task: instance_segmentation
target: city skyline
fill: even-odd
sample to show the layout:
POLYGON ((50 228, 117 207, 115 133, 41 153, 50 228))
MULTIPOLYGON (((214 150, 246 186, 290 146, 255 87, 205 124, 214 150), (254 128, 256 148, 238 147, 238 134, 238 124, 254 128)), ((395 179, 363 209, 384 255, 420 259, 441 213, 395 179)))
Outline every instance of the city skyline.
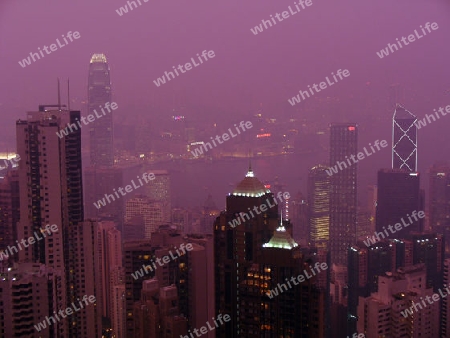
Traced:
POLYGON ((0 336, 40 338, 239 338, 243 337, 392 338, 450 338, 449 266, 450 262, 450 147, 447 130, 450 120, 450 85, 447 75, 450 48, 446 42, 450 29, 448 0, 357 1, 323 3, 312 0, 197 2, 178 3, 125 0, 62 2, 1 0, 0 6, 0 147, 0 336))

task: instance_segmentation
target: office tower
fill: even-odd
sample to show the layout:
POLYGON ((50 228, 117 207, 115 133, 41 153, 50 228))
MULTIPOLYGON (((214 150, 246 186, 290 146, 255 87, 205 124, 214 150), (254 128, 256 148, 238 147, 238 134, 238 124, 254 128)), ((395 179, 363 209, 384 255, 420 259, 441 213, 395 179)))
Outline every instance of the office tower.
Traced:
POLYGON ((143 195, 137 195, 136 197, 132 198, 126 202, 125 213, 125 223, 130 222, 134 217, 142 216, 144 224, 144 238, 150 239, 153 232, 155 232, 158 227, 164 224, 166 219, 169 218, 165 214, 167 211, 163 202, 153 200, 143 195))
POLYGON ((378 276, 383 276, 386 271, 395 271, 395 254, 396 246, 392 245, 389 241, 385 240, 368 247, 361 241, 349 248, 348 253, 348 319, 349 317, 347 334, 351 335, 356 329, 358 301, 359 297, 368 297, 373 292, 378 292, 378 276))
MULTIPOLYGON (((19 166, 20 220, 18 227, 18 239, 27 238, 40 231, 42 226, 48 224, 57 226, 59 230, 42 240, 18 252, 19 262, 37 262, 42 263, 60 273, 67 273, 58 287, 52 300, 55 304, 50 304, 51 308, 64 309, 76 298, 70 281, 74 280, 72 263, 75 262, 74 252, 70 249, 69 242, 71 226, 83 220, 83 210, 81 170, 81 131, 76 129, 64 137, 60 138, 55 134, 67 124, 75 125, 80 116, 80 112, 63 110, 47 110, 45 106, 40 106, 38 112, 27 112, 27 120, 20 120, 16 121, 17 151, 21 158, 21 164, 19 166)), ((67 322, 59 322, 52 326, 61 336, 69 335, 67 322)))
POLYGON ((45 265, 37 263, 24 263, 18 267, 10 269, 6 272, 2 272, 0 280, 0 325, 1 329, 0 334, 1 337, 21 337, 44 338, 54 337, 50 323, 54 326, 52 318, 47 322, 46 317, 51 315, 54 310, 49 304, 47 300, 52 298, 52 287, 57 280, 53 278, 51 271, 45 265))
POLYGON ((444 269, 444 239, 443 235, 434 233, 413 233, 410 234, 413 247, 413 264, 415 265, 421 263, 425 263, 427 276, 426 283, 427 287, 432 287, 436 293, 442 285, 442 276, 444 269))
POLYGON ((166 222, 171 222, 171 196, 170 175, 167 170, 154 170, 150 172, 152 172, 155 177, 153 180, 149 181, 145 188, 145 193, 150 199, 164 203, 164 207, 165 211, 164 213, 166 222))
POLYGON ((338 165, 340 169, 338 172, 330 176, 330 242, 331 262, 335 264, 347 264, 347 253, 348 247, 354 243, 356 239, 357 191, 357 164, 349 164, 349 157, 357 153, 357 138, 358 130, 356 124, 347 123, 349 124, 333 124, 330 128, 330 166, 338 165))
MULTIPOLYGON (((111 102, 111 92, 110 69, 104 54, 93 54, 90 61, 88 83, 88 113, 95 115, 94 111, 99 112, 105 107, 105 103, 111 102)), ((112 166, 114 162, 113 133, 113 118, 112 113, 107 113, 89 124, 90 136, 90 157, 92 166, 112 166)))
MULTIPOLYGON (((20 217, 20 202, 19 191, 18 170, 11 170, 7 172, 5 177, 0 182, 0 251, 6 250, 8 246, 16 244, 15 240, 21 240, 17 236, 17 223, 20 217)), ((19 257, 16 256, 16 262, 19 257)))
POLYGON ((450 166, 435 164, 429 169, 429 214, 430 226, 433 230, 436 227, 442 227, 450 224, 450 166))
POLYGON ((445 249, 446 255, 450 255, 450 167, 446 165, 436 164, 429 169, 429 193, 428 212, 429 228, 430 230, 444 234, 445 238, 445 249))
POLYGON ((411 217, 412 223, 408 218, 414 210, 417 213, 424 210, 421 204, 420 189, 420 174, 410 172, 400 169, 381 169, 378 173, 378 197, 376 215, 376 230, 380 237, 399 238, 397 239, 406 238, 409 233, 413 231, 420 232, 423 230, 423 219, 411 217), (389 226, 393 226, 399 222, 402 228, 393 232, 387 230, 389 226))
POLYGON ((417 120, 416 116, 414 115, 399 104, 397 104, 394 113, 393 118, 392 141, 392 169, 403 169, 410 172, 417 172, 417 128, 415 124, 417 120))
POLYGON ((309 216, 309 236, 312 245, 327 248, 330 237, 330 176, 326 173, 327 167, 323 165, 316 165, 309 171, 308 180, 308 194, 309 216))
POLYGON ((124 207, 127 200, 138 194, 143 194, 145 191, 145 185, 131 191, 123 196, 118 193, 119 197, 115 193, 119 188, 123 188, 128 185, 132 184, 132 180, 139 185, 137 176, 142 177, 142 166, 138 164, 133 164, 129 165, 116 165, 112 167, 88 167, 84 170, 85 184, 85 214, 87 218, 98 218, 104 220, 110 220, 115 222, 119 231, 122 229, 124 218, 124 207), (103 200, 103 204, 98 202, 103 200))
POLYGON ((408 268, 401 268, 397 272, 388 274, 379 277, 378 283, 379 287, 378 292, 372 293, 370 297, 361 297, 359 301, 358 312, 359 317, 358 326, 358 332, 363 332, 367 338, 377 338, 381 336, 388 337, 420 337, 439 338, 439 308, 440 302, 434 302, 430 304, 423 299, 427 298, 430 299, 434 292, 423 283, 426 278, 425 268, 423 264, 419 264, 408 268), (409 310, 409 315, 404 311, 409 310))
POLYGON ((227 208, 216 220, 214 226, 214 237, 216 314, 229 314, 231 321, 216 328, 216 337, 236 337, 287 336, 298 337, 310 334, 321 338, 324 326, 320 316, 311 316, 312 312, 321 313, 320 291, 314 285, 315 278, 289 288, 286 284, 286 280, 298 275, 307 267, 306 260, 300 252, 298 244, 294 241, 286 229, 289 225, 287 221, 280 221, 273 195, 255 176, 251 168, 246 176, 227 197, 227 208), (283 288, 276 297, 273 292, 273 288, 278 293, 277 287, 283 288), (312 311, 301 311, 308 308, 312 311))

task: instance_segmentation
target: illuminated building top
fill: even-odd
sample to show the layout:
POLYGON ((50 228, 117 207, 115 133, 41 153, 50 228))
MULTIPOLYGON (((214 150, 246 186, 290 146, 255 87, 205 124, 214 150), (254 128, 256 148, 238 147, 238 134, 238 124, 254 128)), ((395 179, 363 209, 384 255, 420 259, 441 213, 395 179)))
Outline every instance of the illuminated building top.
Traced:
POLYGON ((256 197, 263 196, 271 191, 265 187, 263 183, 258 180, 254 175, 253 171, 250 166, 245 178, 239 183, 231 195, 235 196, 256 197))
POLYGON ((93 56, 91 58, 90 63, 107 63, 106 57, 105 54, 93 54, 93 56))

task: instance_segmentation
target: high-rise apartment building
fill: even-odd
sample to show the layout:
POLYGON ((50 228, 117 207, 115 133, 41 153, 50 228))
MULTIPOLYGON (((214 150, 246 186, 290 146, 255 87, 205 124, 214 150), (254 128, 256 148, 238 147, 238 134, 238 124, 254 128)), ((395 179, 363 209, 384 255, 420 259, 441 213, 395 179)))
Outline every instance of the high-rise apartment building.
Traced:
POLYGON ((323 165, 316 165, 309 171, 308 180, 308 194, 309 216, 309 238, 312 245, 327 248, 330 237, 330 177, 325 171, 330 168, 323 165))
MULTIPOLYGON (((40 106, 38 112, 27 112, 27 119, 16 121, 17 151, 21 159, 18 170, 20 202, 20 220, 17 227, 18 239, 28 238, 40 232, 45 225, 55 225, 58 230, 18 252, 19 263, 28 262, 45 264, 59 280, 53 284, 52 297, 47 298, 49 309, 66 309, 71 303, 75 303, 84 296, 96 296, 95 287, 90 285, 95 278, 94 252, 96 247, 90 236, 82 237, 92 232, 93 225, 83 225, 83 202, 81 150, 81 130, 75 129, 61 138, 56 134, 68 124, 75 125, 80 118, 80 112, 61 109, 60 105, 53 106, 40 106)), ((61 321, 52 325, 55 336, 97 337, 101 334, 97 319, 100 318, 95 310, 95 304, 79 311, 68 321, 61 321)))
POLYGON ((21 337, 44 338, 56 337, 57 330, 58 326, 51 321, 46 319, 56 310, 48 300, 54 296, 53 291, 53 286, 60 282, 59 276, 52 274, 51 270, 44 265, 39 263, 24 263, 19 266, 0 273, 0 337, 21 337))
POLYGON ((357 149, 358 129, 356 124, 347 123, 345 124, 334 124, 330 126, 330 166, 338 165, 342 169, 330 176, 330 242, 331 262, 334 264, 347 264, 347 253, 348 247, 354 243, 356 239, 357 207, 357 164, 349 164, 349 157, 357 153, 357 149))
MULTIPOLYGON (((20 217, 20 202, 19 191, 18 170, 11 170, 6 173, 6 175, 0 182, 0 251, 6 250, 9 245, 14 245, 17 238, 17 223, 20 217)), ((17 261, 18 257, 16 255, 15 260, 17 261)))
POLYGON ((415 124, 417 120, 416 116, 414 115, 399 104, 397 104, 394 113, 393 118, 392 141, 392 169, 403 169, 410 172, 417 172, 417 128, 415 124))
POLYGON ((425 298, 430 299, 433 294, 433 289, 426 286, 426 272, 423 264, 419 264, 408 268, 400 268, 397 272, 378 277, 378 292, 372 293, 370 297, 361 297, 359 301, 358 312, 359 317, 358 324, 358 332, 363 332, 367 338, 377 338, 381 336, 388 337, 420 337, 439 338, 439 301, 430 303, 425 302, 425 298))
MULTIPOLYGON (((105 54, 93 54, 90 61, 88 83, 88 110, 89 114, 95 114, 94 110, 100 112, 101 108, 105 107, 105 103, 111 102, 111 89, 110 70, 105 54)), ((90 132, 90 149, 91 165, 96 166, 112 166, 114 162, 113 133, 113 117, 111 112, 99 118, 95 119, 95 121, 89 124, 90 132)))
POLYGON ((98 270, 101 281, 98 302, 102 309, 102 313, 106 320, 110 322, 110 328, 117 337, 123 337, 123 332, 125 320, 124 294, 121 295, 125 288, 124 275, 122 264, 122 237, 120 231, 118 231, 114 222, 108 221, 103 221, 98 223, 97 234, 99 243, 97 247, 98 251, 99 266, 98 270))
POLYGON ((84 295, 91 296, 95 296, 95 302, 87 306, 81 311, 74 312, 70 319, 70 323, 69 327, 70 337, 89 337, 98 338, 102 337, 102 317, 103 313, 101 292, 102 288, 102 277, 100 273, 100 263, 99 250, 100 242, 99 240, 98 221, 87 220, 71 226, 70 250, 74 251, 74 259, 77 259, 72 265, 72 279, 68 284, 70 288, 68 292, 70 302, 76 302, 82 299, 84 295))
POLYGON ((382 234, 387 232, 390 238, 406 238, 410 232, 422 232, 424 221, 420 218, 415 219, 411 217, 412 223, 408 218, 414 211, 418 212, 423 210, 422 200, 420 190, 420 174, 411 172, 401 169, 381 169, 378 173, 378 197, 376 215, 376 231, 382 234), (388 226, 393 226, 398 223, 402 225, 401 229, 392 233, 388 232, 388 226))

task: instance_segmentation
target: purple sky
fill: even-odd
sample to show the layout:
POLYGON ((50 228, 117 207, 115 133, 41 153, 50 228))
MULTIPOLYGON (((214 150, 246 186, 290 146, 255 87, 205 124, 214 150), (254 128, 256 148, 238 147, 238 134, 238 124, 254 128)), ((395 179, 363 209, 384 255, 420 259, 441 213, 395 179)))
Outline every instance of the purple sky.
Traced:
MULTIPOLYGON (((271 116, 286 114, 301 117, 297 107, 291 107, 287 100, 309 84, 321 81, 339 68, 350 70, 350 77, 323 92, 323 96, 354 97, 357 103, 372 100, 379 109, 380 118, 384 129, 370 131, 370 138, 361 133, 361 147, 374 140, 389 137, 391 113, 385 111, 389 84, 399 82, 406 88, 408 108, 420 118, 439 106, 450 104, 450 79, 448 75, 450 20, 450 5, 442 0, 314 1, 312 6, 255 36, 249 30, 264 19, 293 5, 291 0, 243 0, 175 2, 151 0, 121 17, 114 11, 127 3, 122 0, 79 0, 75 2, 50 0, 0 0, 0 109, 3 118, 0 127, 0 144, 15 145, 15 120, 24 116, 25 111, 36 110, 39 104, 56 102, 56 78, 71 79, 72 109, 85 109, 88 63, 93 52, 105 53, 110 64, 113 84, 113 100, 117 102, 124 119, 134 116, 150 116, 157 113, 150 108, 154 100, 159 100, 168 108, 171 94, 183 95, 196 118, 214 118, 216 113, 234 116, 256 110, 261 102, 271 116), (158 88, 152 82, 175 65, 184 64, 204 49, 214 51, 217 57, 158 88), (438 23, 439 29, 382 60, 375 53, 397 38, 408 35, 429 21, 438 23), (50 44, 69 31, 79 31, 82 37, 24 68, 17 63, 39 47, 50 44)), ((430 161, 448 157, 450 148, 447 139, 450 117, 419 132, 423 147, 419 153, 430 161)), ((364 111, 357 105, 353 105, 348 113, 364 130, 372 128, 364 119, 364 111)), ((341 113, 337 110, 335 121, 342 121, 341 113)))

